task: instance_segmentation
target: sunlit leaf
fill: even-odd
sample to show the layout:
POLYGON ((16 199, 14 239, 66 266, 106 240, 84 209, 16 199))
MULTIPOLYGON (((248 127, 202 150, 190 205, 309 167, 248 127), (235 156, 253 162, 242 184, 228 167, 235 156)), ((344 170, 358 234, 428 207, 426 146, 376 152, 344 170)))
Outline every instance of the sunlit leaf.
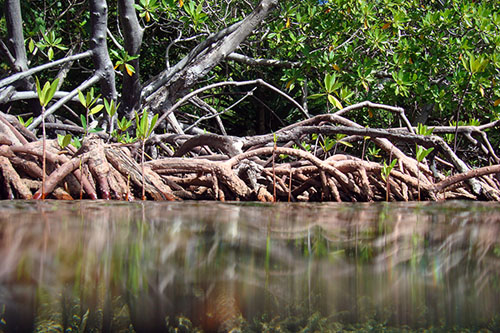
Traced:
POLYGON ((52 47, 50 47, 48 51, 48 59, 51 60, 52 60, 54 56, 54 52, 52 47))
POLYGON ((364 81, 362 81, 362 84, 366 91, 367 92, 369 92, 369 88, 368 84, 364 81))
POLYGON ((71 134, 67 134, 63 136, 63 135, 58 134, 57 136, 57 140, 59 145, 61 148, 65 148, 67 146, 71 143, 72 136, 71 134))
POLYGON ((417 144, 416 151, 416 157, 418 162, 422 162, 426 156, 428 156, 434 149, 434 147, 430 147, 429 149, 425 149, 421 146, 418 146, 417 144))
POLYGON ((339 100, 334 96, 330 94, 328 94, 328 100, 339 109, 342 109, 343 107, 339 100))
POLYGON ((28 46, 29 48, 29 52, 32 53, 33 53, 33 52, 35 48, 35 44, 32 38, 31 40, 30 38, 28 46))
POLYGON ((33 116, 29 118, 24 124, 25 127, 28 127, 33 121, 33 116))
POLYGON ((81 91, 79 89, 78 92, 78 97, 81 104, 85 107, 86 107, 86 102, 85 97, 81 91))
POLYGON ((55 94, 56 90, 57 92, 57 88, 59 81, 59 80, 57 77, 52 83, 46 94, 46 103, 48 104, 55 94))
POLYGON ((341 144, 342 144, 348 147, 352 148, 354 146, 349 142, 348 142, 340 140, 340 141, 337 142, 341 144))
POLYGON ((147 136, 148 138, 151 134, 158 119, 158 114, 155 114, 155 115, 152 120, 150 126, 149 130, 148 131, 147 136))
POLYGON ((125 64, 124 66, 125 66, 126 71, 129 76, 132 76, 135 72, 135 70, 133 66, 129 64, 125 64))
POLYGON ((99 104, 97 105, 90 110, 90 114, 92 115, 97 113, 101 111, 104 107, 104 105, 103 104, 99 104))
POLYGON ((308 96, 308 99, 316 99, 324 96, 326 94, 319 93, 321 94, 313 94, 308 96))
POLYGON ((86 98, 86 103, 85 105, 87 108, 90 107, 91 103, 93 99, 94 91, 92 87, 88 93, 87 91, 86 98))
POLYGON ((285 27, 288 28, 289 28, 291 24, 290 19, 288 16, 285 27))

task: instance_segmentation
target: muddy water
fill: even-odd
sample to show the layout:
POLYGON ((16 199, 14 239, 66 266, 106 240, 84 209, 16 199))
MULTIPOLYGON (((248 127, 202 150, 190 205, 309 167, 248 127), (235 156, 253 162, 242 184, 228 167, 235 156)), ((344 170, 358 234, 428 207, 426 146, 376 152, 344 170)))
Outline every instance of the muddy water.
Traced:
POLYGON ((181 331, 284 331, 386 328, 430 328, 441 331, 457 328, 498 330, 500 317, 500 205, 470 202, 452 202, 433 204, 285 204, 268 205, 241 203, 189 202, 175 203, 42 202, 0 201, 0 331, 134 331, 143 332, 176 330, 181 331))

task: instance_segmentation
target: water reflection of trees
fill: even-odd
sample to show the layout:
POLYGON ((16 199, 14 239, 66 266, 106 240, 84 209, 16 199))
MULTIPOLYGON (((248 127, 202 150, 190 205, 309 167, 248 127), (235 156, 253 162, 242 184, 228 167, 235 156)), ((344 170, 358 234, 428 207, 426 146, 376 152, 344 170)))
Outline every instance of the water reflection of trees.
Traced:
POLYGON ((277 205, 273 206, 207 203, 106 205, 98 203, 45 203, 27 203, 20 211, 13 202, 4 204, 0 218, 0 304, 6 304, 6 320, 66 327, 84 323, 97 329, 127 327, 132 324, 136 330, 148 330, 165 323, 165 316, 186 315, 207 329, 237 323, 240 313, 250 318, 266 311, 282 314, 288 304, 302 305, 307 309, 319 308, 327 314, 349 312, 347 319, 357 320, 369 318, 380 305, 394 306, 403 309, 388 314, 392 320, 419 324, 414 312, 425 312, 432 302, 447 315, 450 300, 433 300, 432 292, 443 295, 443 287, 472 288, 477 295, 486 295, 479 310, 497 311, 498 279, 500 267, 499 252, 500 215, 498 207, 447 203, 437 207, 429 205, 277 205))

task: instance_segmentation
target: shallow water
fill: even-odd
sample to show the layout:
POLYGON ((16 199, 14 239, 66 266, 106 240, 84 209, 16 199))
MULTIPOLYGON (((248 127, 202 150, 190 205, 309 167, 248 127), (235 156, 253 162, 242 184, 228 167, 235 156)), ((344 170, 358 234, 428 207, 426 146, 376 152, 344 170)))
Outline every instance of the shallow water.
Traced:
POLYGON ((176 328, 180 331, 228 331, 235 328, 244 331, 296 331, 377 327, 450 329, 499 329, 500 297, 500 205, 479 202, 339 204, 276 204, 196 202, 155 203, 73 202, 51 201, 40 202, 0 201, 0 331, 66 330, 93 331, 156 331, 176 328))

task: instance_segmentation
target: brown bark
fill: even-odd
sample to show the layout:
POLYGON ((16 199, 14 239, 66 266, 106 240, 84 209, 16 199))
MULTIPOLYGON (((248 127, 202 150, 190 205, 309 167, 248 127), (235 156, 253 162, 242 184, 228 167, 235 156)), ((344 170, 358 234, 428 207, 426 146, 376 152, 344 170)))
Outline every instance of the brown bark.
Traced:
POLYGON ((7 192, 11 192, 11 188, 16 192, 11 194, 12 198, 27 199, 32 199, 32 194, 30 190, 23 181, 10 162, 9 159, 3 156, 0 156, 0 169, 2 173, 3 182, 6 187, 7 192))

